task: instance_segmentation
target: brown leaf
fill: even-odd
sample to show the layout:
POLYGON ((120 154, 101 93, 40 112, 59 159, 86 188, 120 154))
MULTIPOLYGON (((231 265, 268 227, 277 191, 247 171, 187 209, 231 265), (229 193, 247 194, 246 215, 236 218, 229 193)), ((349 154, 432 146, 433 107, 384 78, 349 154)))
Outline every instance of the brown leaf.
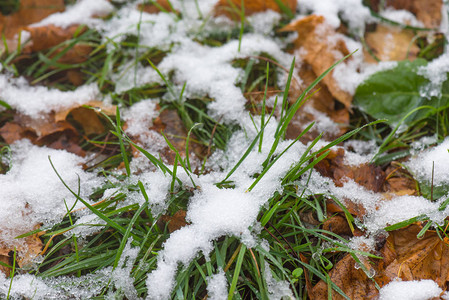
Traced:
POLYGON ((33 143, 40 146, 46 146, 57 149, 65 149, 70 152, 83 156, 86 154, 78 145, 78 132, 70 123, 64 120, 60 121, 56 121, 53 113, 38 119, 33 119, 27 116, 16 114, 14 117, 13 121, 5 123, 5 125, 0 128, 0 136, 4 139, 6 143, 11 144, 20 139, 27 138, 33 143))
POLYGON ((54 117, 56 122, 62 121, 66 120, 67 116, 71 113, 72 110, 86 106, 89 106, 95 108, 109 116, 115 116, 116 112, 116 106, 114 105, 109 105, 104 103, 104 102, 96 100, 92 100, 82 105, 76 104, 69 108, 55 112, 55 116, 54 117))
MULTIPOLYGON (((319 82, 315 88, 309 93, 310 97, 298 110, 287 128, 286 138, 291 139, 295 138, 313 121, 319 121, 323 119, 319 114, 325 114, 323 115, 338 125, 331 130, 324 131, 323 139, 328 140, 333 140, 346 132, 349 124, 349 112, 347 107, 338 108, 338 104, 327 87, 323 82, 319 82)), ((305 88, 311 84, 317 77, 313 70, 311 64, 303 63, 300 68, 298 75, 302 80, 302 84, 300 87, 294 80, 289 92, 289 96, 291 104, 302 94, 305 88)), ((316 125, 300 139, 305 143, 314 140, 324 130, 316 125)))
MULTIPOLYGON (((30 39, 31 43, 28 43, 23 49, 23 53, 31 53, 49 49, 67 40, 74 38, 75 34, 79 34, 85 31, 85 27, 80 28, 80 25, 73 25, 66 28, 62 28, 52 25, 36 27, 28 27, 24 28, 31 34, 30 39)), ((52 53, 51 57, 53 57, 64 51, 66 52, 57 60, 59 63, 68 64, 74 64, 81 63, 87 60, 92 49, 92 47, 84 44, 76 44, 67 51, 64 48, 58 49, 52 53)))
MULTIPOLYGON (((42 242, 39 237, 43 234, 42 232, 36 233, 20 240, 24 243, 20 243, 15 247, 10 245, 6 246, 1 239, 1 230, 0 233, 0 261, 12 266, 13 255, 14 249, 16 249, 16 260, 19 267, 24 267, 32 263, 33 259, 37 257, 41 251, 43 246, 42 242)), ((11 269, 4 267, 0 265, 0 272, 2 272, 9 277, 11 269)), ((33 228, 36 229, 40 227, 39 224, 33 228)))
POLYGON ((29 24, 32 24, 40 21, 50 15, 54 13, 64 11, 65 7, 63 0, 21 0, 19 10, 15 13, 10 15, 4 16, 0 13, 0 31, 5 34, 6 39, 11 39, 24 27, 29 24))
POLYGON ((24 29, 30 33, 30 42, 23 49, 23 53, 29 53, 36 52, 49 49, 61 43, 74 37, 76 32, 81 33, 86 29, 79 30, 79 25, 73 25, 67 28, 63 28, 52 25, 47 26, 33 27, 27 27, 24 29))
POLYGON ((433 279, 445 291, 449 280, 449 270, 447 267, 449 264, 449 247, 447 243, 441 239, 435 231, 429 229, 421 239, 417 239, 416 236, 422 228, 420 225, 414 224, 405 228, 392 232, 388 238, 388 243, 396 253, 396 259, 385 269, 385 275, 391 279, 398 277, 404 280, 433 279))
MULTIPOLYGON (((449 247, 445 240, 441 240, 435 231, 428 230, 424 236, 419 240, 416 236, 423 227, 417 224, 413 224, 405 228, 390 232, 387 241, 376 255, 383 257, 382 260, 373 259, 371 264, 367 261, 363 264, 369 269, 375 271, 374 280, 381 288, 393 280, 397 278, 408 281, 415 280, 429 279, 433 280, 444 290, 448 289, 449 275, 449 270, 447 266, 449 263, 449 247)), ((355 262, 348 253, 343 259, 339 261, 329 273, 331 279, 335 284, 341 288, 350 299, 358 300, 367 299, 377 299, 378 293, 373 281, 360 269, 354 268, 355 262)), ((327 294, 327 285, 324 281, 320 281, 313 289, 314 299, 324 299, 327 294)), ((333 291, 333 299, 342 299, 344 298, 333 291)))
POLYGON ((147 3, 138 5, 138 9, 151 14, 156 14, 162 11, 161 8, 166 11, 168 12, 172 12, 178 14, 179 12, 172 9, 172 6, 171 6, 169 1, 165 0, 158 0, 154 2, 158 3, 156 4, 151 4, 147 3))
POLYGON ((179 210, 172 216, 166 215, 162 215, 160 219, 163 223, 165 223, 168 227, 169 232, 171 233, 189 224, 185 220, 186 215, 186 211, 184 210, 179 210))
MULTIPOLYGON (((236 20, 240 20, 241 0, 219 0, 215 7, 215 16, 223 15, 231 19, 236 20)), ((278 12, 282 12, 279 6, 275 0, 244 0, 244 10, 246 16, 251 15, 255 13, 262 12, 268 10, 272 10, 278 12)), ((281 0, 281 2, 293 12, 296 12, 297 0, 281 0)))
MULTIPOLYGON (((185 157, 186 139, 188 133, 181 119, 175 110, 164 109, 166 110, 161 111, 158 117, 153 120, 153 126, 150 127, 147 133, 140 137, 132 137, 134 141, 143 144, 148 144, 148 141, 155 140, 163 133, 170 142, 178 151, 182 157, 185 157)), ((190 155, 193 153, 200 157, 204 157, 206 150, 204 146, 193 141, 197 138, 191 133, 189 145, 189 151, 190 155)), ((159 151, 159 153, 164 160, 170 164, 174 164, 176 153, 163 141, 164 148, 159 151)), ((133 148, 133 156, 141 156, 138 150, 133 148)), ((124 128, 126 129, 127 125, 125 123, 124 128)))
MULTIPOLYGON (((349 54, 344 41, 335 31, 331 26, 326 23, 323 16, 311 15, 293 22, 281 29, 281 31, 294 31, 298 32, 298 37, 295 41, 295 49, 302 51, 301 57, 311 66, 314 74, 321 74, 334 64, 336 61, 349 54)), ((334 73, 330 71, 329 75, 325 76, 322 81, 327 87, 332 96, 349 108, 352 101, 352 96, 347 92, 341 89, 332 75, 334 73)))
MULTIPOLYGON (((396 9, 403 9, 409 11, 415 15, 419 21, 420 21, 428 28, 438 28, 440 25, 442 17, 441 13, 442 9, 443 1, 439 0, 429 0, 425 1, 419 0, 386 0, 384 4, 388 7, 392 7, 396 9)), ((371 0, 370 5, 374 10, 378 11, 380 4, 384 1, 378 0, 371 0)))
POLYGON ((344 163, 345 150, 338 147, 337 151, 331 150, 328 156, 316 165, 315 168, 321 175, 331 178, 337 186, 342 187, 347 178, 355 180, 355 182, 369 190, 376 192, 381 191, 385 178, 385 174, 381 168, 372 164, 367 164, 367 163, 356 166, 348 165, 344 163))
MULTIPOLYGON (((418 47, 415 43, 415 34, 410 30, 378 24, 375 31, 365 33, 365 39, 367 44, 379 60, 384 61, 395 61, 408 59, 412 60, 416 58, 419 51, 418 47)), ((365 53, 366 60, 372 63, 376 62, 369 53, 365 53)))
MULTIPOLYGON (((356 263, 350 254, 346 254, 334 267, 329 273, 330 280, 338 286, 351 300, 378 299, 378 291, 373 281, 365 273, 362 268, 356 268, 356 263)), ((373 263, 369 263, 369 261, 363 262, 366 269, 376 274, 373 279, 377 282, 380 287, 386 285, 390 280, 384 276, 382 272, 387 264, 391 263, 395 259, 395 254, 388 248, 383 248, 380 254, 383 258, 382 260, 378 259, 373 259, 373 263)), ((321 280, 314 287, 312 291, 313 296, 312 299, 320 300, 323 299, 327 299, 328 291, 328 287, 325 281, 321 280)), ((346 299, 334 290, 332 293, 332 299, 337 300, 346 299)))
POLYGON ((328 231, 332 232, 339 235, 352 236, 352 232, 350 227, 345 217, 340 215, 336 215, 327 219, 323 224, 323 225, 322 229, 328 231))
POLYGON ((417 195, 418 193, 417 189, 417 185, 413 177, 409 174, 407 170, 403 168, 401 164, 394 162, 392 162, 385 172, 387 174, 383 189, 387 192, 392 193, 397 196, 406 195, 417 195))
POLYGON ((88 136, 91 135, 100 134, 105 132, 105 128, 99 117, 100 113, 90 108, 84 106, 89 106, 94 107, 100 110, 104 113, 110 116, 115 115, 116 111, 116 106, 108 105, 101 101, 90 101, 82 105, 75 105, 67 109, 59 111, 55 115, 55 121, 58 122, 65 121, 69 113, 77 123, 83 128, 84 134, 88 136))
MULTIPOLYGON (((4 263, 10 266, 9 257, 8 255, 4 255, 0 254, 0 262, 4 263)), ((7 277, 10 273, 11 269, 6 267, 2 265, 0 265, 0 272, 6 275, 7 277)), ((1 252, 1 248, 0 250, 1 252)))

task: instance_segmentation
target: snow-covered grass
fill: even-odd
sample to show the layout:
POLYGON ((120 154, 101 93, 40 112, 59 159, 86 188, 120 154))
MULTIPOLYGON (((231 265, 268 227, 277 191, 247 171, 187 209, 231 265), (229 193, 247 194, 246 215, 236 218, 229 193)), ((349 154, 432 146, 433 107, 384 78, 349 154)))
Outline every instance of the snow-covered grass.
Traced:
MULTIPOLYGON (((444 110, 403 130, 395 130, 355 109, 351 131, 332 141, 324 141, 321 134, 307 144, 298 141, 315 126, 311 123, 291 141, 285 138, 288 126, 317 83, 335 67, 343 90, 351 91, 370 74, 397 65, 388 63, 374 67, 364 64, 360 51, 347 66, 341 60, 322 74, 294 100, 289 92, 294 82, 302 84, 297 74, 302 58, 286 51, 296 36, 276 31, 291 20, 312 12, 325 15, 331 26, 337 28, 343 19, 355 35, 363 31, 366 23, 375 20, 361 1, 299 1, 299 12, 281 14, 269 11, 242 18, 237 25, 225 18, 213 16, 214 1, 169 1, 177 12, 145 13, 137 7, 142 1, 95 1, 81 0, 62 13, 55 14, 32 26, 53 24, 65 28, 75 24, 88 25, 72 39, 45 52, 32 55, 32 64, 13 64, 20 52, 5 53, 0 76, 0 121, 2 125, 13 118, 9 114, 19 113, 37 122, 49 114, 97 100, 118 107, 115 116, 96 109, 107 131, 95 136, 81 136, 80 146, 88 153, 86 157, 33 144, 24 139, 8 145, 1 140, 0 165, 0 249, 11 249, 18 258, 30 253, 33 259, 13 261, 14 267, 0 260, 0 265, 11 270, 9 277, 0 272, 0 297, 40 299, 250 299, 307 298, 310 285, 322 280, 329 283, 331 292, 347 297, 339 287, 329 280, 328 272, 346 252, 368 273, 360 259, 376 257, 373 247, 375 236, 421 220, 443 232, 448 209, 446 197, 433 197, 434 185, 443 196, 447 194, 447 141, 444 137, 448 121, 444 110), (370 191, 349 179, 340 187, 313 168, 338 146, 346 148, 345 160, 349 166, 372 161, 382 165, 417 152, 403 166, 424 186, 432 187, 432 197, 391 195, 388 202, 383 194, 370 191), (366 234, 362 237, 341 236, 320 227, 328 218, 326 201, 335 198, 351 227, 358 226, 366 234), (92 51, 86 60, 72 65, 58 63, 51 54, 59 50, 68 51, 76 45, 89 45, 92 51), (185 127, 185 132, 158 133, 163 111, 173 111, 180 121, 169 119, 164 126, 185 127), (81 70, 84 84, 76 88, 71 81, 54 79, 70 69, 81 70), (348 199, 367 210, 366 215, 358 219, 343 206, 348 199), (33 252, 26 239, 38 233, 45 248, 33 252), (254 91, 265 95, 261 102, 248 104, 246 96, 254 91), (437 141, 443 142, 437 147, 420 152, 437 141), (270 88, 276 90, 276 96, 267 96, 270 88), (402 149, 393 153, 382 153, 392 149, 402 149), (438 161, 433 170, 429 164, 438 161)), ((407 282, 393 281, 379 292, 381 299, 391 299, 413 289, 407 296, 421 299, 420 293, 436 295, 441 291, 433 281, 407 282)), ((419 71, 432 80, 438 61, 419 71)), ((441 88, 446 71, 437 73, 436 88, 441 88)), ((363 47, 357 41, 346 37, 351 47, 363 47)), ((386 16, 399 18, 390 10, 386 16)), ((439 58, 447 64, 446 55, 439 58)))

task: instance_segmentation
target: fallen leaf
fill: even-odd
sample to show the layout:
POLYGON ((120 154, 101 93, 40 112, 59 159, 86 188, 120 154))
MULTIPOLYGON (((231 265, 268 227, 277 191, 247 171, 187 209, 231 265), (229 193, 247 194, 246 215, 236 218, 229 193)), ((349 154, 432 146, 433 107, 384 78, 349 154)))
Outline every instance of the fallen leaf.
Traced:
POLYGON ((25 53, 29 53, 36 52, 49 49, 60 44, 65 41, 73 38, 75 34, 79 34, 83 33, 86 29, 78 25, 74 25, 64 28, 58 27, 54 25, 47 25, 49 26, 29 27, 25 27, 25 30, 30 33, 30 42, 21 50, 25 53))
MULTIPOLYGON (((233 20, 240 20, 241 0, 219 0, 215 6, 214 12, 216 16, 223 15, 233 20)), ((282 11, 276 0, 244 0, 243 2, 245 15, 247 16, 255 13, 262 12, 268 10, 272 10, 278 12, 282 12, 282 11)), ((296 10, 297 2, 296 0, 280 0, 293 14, 296 10)))
MULTIPOLYGON (((135 136, 131 137, 134 142, 151 147, 151 144, 158 144, 158 151, 161 157, 169 164, 173 165, 175 160, 176 154, 167 144, 161 135, 163 133, 170 142, 177 150, 182 157, 185 157, 187 130, 186 130, 182 121, 178 114, 175 110, 165 109, 160 112, 159 116, 154 119, 151 126, 147 132, 140 136, 135 136)), ((196 139, 195 134, 191 134, 189 145, 189 155, 195 154, 199 157, 204 157, 207 150, 204 146, 194 142, 196 139)), ((133 156, 140 156, 141 154, 138 150, 133 147, 133 156)), ((124 123, 124 129, 126 130, 128 124, 124 123)), ((192 156, 190 156, 191 162, 195 162, 192 156)))
MULTIPOLYGON (((376 255, 383 257, 382 261, 378 259, 365 260, 364 264, 367 269, 372 272, 372 279, 368 277, 361 268, 355 268, 355 260, 347 253, 334 267, 329 273, 330 278, 349 298, 354 300, 371 299, 377 299, 378 295, 374 282, 381 287, 398 278, 405 281, 429 279, 434 280, 443 290, 447 290, 449 279, 449 270, 447 266, 449 263, 449 247, 447 243, 439 237, 435 231, 428 230, 420 240, 416 236, 424 226, 417 224, 413 224, 409 226, 389 233, 386 243, 381 243, 382 247, 376 255)), ((314 286, 313 291, 314 299, 322 299, 326 298, 327 292, 327 284, 323 281, 321 281, 314 286)), ((334 291, 333 291, 333 299, 345 299, 334 291)))
POLYGON ((315 169, 322 175, 330 178, 334 181, 335 185, 341 187, 349 179, 355 180, 355 182, 369 190, 376 192, 381 192, 385 179, 385 174, 381 168, 372 164, 365 163, 355 166, 345 163, 345 149, 339 148, 336 150, 331 150, 327 157, 315 165, 315 169))
MULTIPOLYGON (((300 54, 302 59, 311 66, 313 71, 316 75, 320 75, 333 65, 338 60, 349 54, 349 52, 343 39, 330 25, 326 23, 324 16, 311 15, 291 23, 280 30, 283 31, 297 31, 298 37, 294 42, 295 48, 300 54)), ((347 92, 341 89, 332 75, 334 73, 331 72, 321 80, 327 87, 332 96, 349 108, 352 101, 352 96, 347 92)))
POLYGON ((419 0, 385 0, 387 1, 379 0, 371 0, 369 2, 371 7, 377 12, 380 8, 380 4, 383 3, 387 7, 392 7, 399 10, 401 9, 409 11, 415 15, 417 19, 423 23, 425 27, 430 28, 437 28, 440 26, 442 17, 442 11, 443 1, 439 0, 429 0, 425 1, 419 0))
POLYGON ((393 162, 385 169, 386 178, 383 189, 387 192, 398 196, 407 195, 417 195, 418 193, 417 188, 417 184, 409 172, 401 166, 401 164, 393 162))
POLYGON ((4 16, 0 13, 0 31, 4 34, 6 39, 11 39, 24 27, 29 24, 32 24, 40 21, 50 15, 54 13, 64 11, 65 7, 63 0, 20 0, 20 7, 18 11, 10 15, 4 16))
POLYGON ((40 146, 46 146, 57 149, 65 149, 83 157, 85 153, 78 145, 78 137, 79 135, 76 129, 68 121, 55 121, 54 114, 52 113, 37 119, 33 119, 28 116, 17 114, 15 115, 13 120, 4 124, 0 129, 0 136, 4 139, 6 143, 11 144, 18 140, 25 138, 29 139, 33 143, 40 146))
MULTIPOLYGON (((11 245, 7 246, 2 242, 0 237, 0 261, 4 263, 12 266, 12 262, 13 257, 14 249, 16 250, 16 260, 18 267, 25 267, 30 264, 32 264, 34 259, 38 256, 41 251, 43 246, 42 242, 39 237, 43 234, 43 232, 39 232, 21 239, 19 243, 15 247, 11 245)), ((0 272, 4 273, 5 275, 9 276, 12 269, 5 267, 0 265, 0 272)), ((41 226, 37 225, 32 229, 34 230, 39 228, 41 226)), ((1 237, 1 230, 0 235, 1 237)))
MULTIPOLYGON (((344 292, 349 299, 353 300, 378 299, 378 291, 373 280, 367 276, 364 270, 356 265, 357 264, 350 254, 346 254, 341 260, 336 263, 334 267, 329 273, 330 280, 344 292)), ((386 264, 391 263, 394 259, 394 253, 383 251, 386 253, 382 253, 383 260, 379 259, 373 259, 373 263, 364 263, 365 267, 374 274, 379 274, 378 270, 383 270, 386 264)), ((328 287, 326 282, 321 280, 313 287, 311 300, 315 300, 328 299, 328 287)), ((375 275, 373 279, 381 286, 386 285, 389 281, 380 275, 375 275)), ((332 290, 332 300, 341 300, 346 299, 334 290, 332 290)))
MULTIPOLYGON (((347 107, 338 108, 339 104, 334 98, 327 87, 323 82, 319 82, 315 88, 309 94, 310 98, 300 107, 287 127, 286 139, 295 139, 311 122, 316 121, 315 126, 301 138, 302 142, 306 143, 315 139, 320 134, 324 132, 323 139, 328 140, 333 140, 340 136, 346 132, 349 124, 349 112, 347 107)), ((292 105, 303 92, 305 88, 311 84, 317 77, 313 70, 311 65, 304 63, 300 67, 298 75, 302 82, 301 86, 293 80, 289 93, 290 102, 292 105)))
MULTIPOLYGON (((419 52, 419 49, 415 42, 416 42, 415 35, 413 31, 385 25, 378 24, 375 31, 365 33, 365 40, 368 46, 373 52, 376 57, 382 61, 395 61, 409 59, 407 60, 412 60, 416 58, 419 52)), ((372 63, 376 62, 374 58, 369 54, 365 52, 366 61, 372 63)))
POLYGON ((167 225, 168 227, 169 232, 171 233, 187 225, 188 225, 185 218, 186 218, 186 211, 181 209, 176 212, 173 216, 166 215, 162 215, 160 219, 163 223, 167 225))
MULTIPOLYGON (((9 262, 9 257, 8 255, 4 255, 0 253, 0 262, 4 263, 8 265, 10 265, 9 262)), ((0 265, 0 272, 8 276, 11 270, 11 269, 2 265, 0 265)), ((1 253, 1 248, 0 251, 1 253)))
POLYGON ((385 275, 392 280, 397 277, 403 280, 409 280, 432 279, 444 290, 448 289, 449 271, 447 267, 449 264, 449 247, 447 243, 439 237, 437 233, 432 230, 428 230, 422 238, 418 239, 416 236, 422 230, 422 225, 414 224, 404 228, 391 232, 386 244, 396 252, 396 258, 385 270, 385 275))
POLYGON ((147 3, 138 5, 138 9, 151 14, 156 14, 162 11, 171 12, 178 14, 179 14, 179 12, 173 9, 169 1, 167 0, 158 0, 153 4, 147 3))
POLYGON ((335 215, 325 220, 321 229, 332 232, 341 236, 343 235, 347 236, 351 236, 353 235, 350 227, 345 217, 341 215, 335 215))
POLYGON ((67 109, 62 110, 55 113, 55 121, 57 122, 66 121, 69 114, 71 114, 72 118, 83 128, 84 134, 88 136, 98 134, 104 133, 106 129, 100 119, 100 111, 110 116, 114 116, 116 112, 116 106, 112 105, 108 105, 101 101, 90 101, 82 105, 75 105, 67 109), (97 109, 95 110, 87 107, 85 106, 90 106, 97 109))

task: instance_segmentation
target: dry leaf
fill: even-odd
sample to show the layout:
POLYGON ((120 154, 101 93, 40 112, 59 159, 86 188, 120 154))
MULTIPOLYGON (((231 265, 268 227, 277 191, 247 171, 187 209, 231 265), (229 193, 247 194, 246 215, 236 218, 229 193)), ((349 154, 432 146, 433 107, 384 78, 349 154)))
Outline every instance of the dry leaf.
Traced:
MULTIPOLYGON (((293 22, 281 29, 281 31, 294 31, 298 32, 298 37, 295 41, 295 49, 300 51, 302 59, 311 66, 314 73, 318 75, 322 74, 338 60, 349 54, 344 41, 335 31, 331 26, 326 23, 323 16, 311 15, 293 22)), ((341 89, 336 81, 332 76, 333 72, 331 72, 321 80, 327 87, 332 96, 349 108, 352 101, 352 96, 347 92, 341 89)))
POLYGON ((86 28, 80 29, 78 25, 73 25, 67 28, 63 28, 52 25, 47 26, 33 27, 27 27, 24 29, 30 33, 30 42, 23 49, 23 53, 29 53, 36 52, 49 49, 65 41, 73 38, 76 33, 80 34, 86 30, 86 28))
MULTIPOLYGON (((336 128, 333 123, 330 130, 324 131, 323 139, 328 140, 333 140, 345 133, 349 124, 349 112, 347 107, 337 108, 338 104, 327 87, 323 82, 319 82, 315 88, 309 93, 310 97, 298 110, 287 128, 286 138, 291 139, 296 138, 312 121, 320 121, 328 118, 338 126, 336 128)), ((289 93, 289 97, 291 104, 303 93, 304 89, 312 83, 317 77, 310 64, 303 63, 300 68, 298 75, 302 80, 302 85, 300 86, 293 80, 289 93)), ((308 142, 314 140, 317 136, 323 132, 323 128, 318 123, 308 132, 301 138, 301 142, 308 142)))
MULTIPOLYGON (((368 260, 363 263, 374 275, 372 279, 368 278, 363 270, 354 268, 355 262, 352 257, 348 254, 336 264, 329 274, 332 281, 343 290, 348 297, 353 300, 372 299, 377 299, 378 292, 374 285, 373 280, 381 287, 398 278, 408 281, 415 280, 429 279, 433 280, 444 290, 448 289, 449 275, 449 270, 447 266, 449 263, 449 247, 447 243, 439 238, 438 234, 434 231, 428 230, 424 236, 419 240, 416 236, 423 227, 417 224, 413 224, 405 228, 390 232, 389 236, 378 253, 375 254, 384 258, 382 260, 372 259, 371 264, 368 260)), ((320 281, 313 289, 314 299, 322 299, 326 298, 327 292, 327 285, 324 281, 320 281)), ((343 297, 333 291, 333 299, 343 299, 343 297)))
MULTIPOLYGON (((423 23, 425 27, 430 28, 437 28, 441 25, 442 14, 441 16, 442 11, 443 1, 439 0, 429 0, 425 1, 419 0, 386 0, 385 3, 386 7, 392 7, 396 9, 401 9, 409 11, 415 15, 417 19, 423 23)), ((370 5, 374 10, 379 11, 379 4, 383 2, 383 0, 370 0, 370 5)))
MULTIPOLYGON (((416 58, 419 51, 418 47, 415 43, 415 34, 410 30, 378 24, 375 31, 365 33, 365 39, 368 46, 373 52, 376 57, 382 61, 395 61, 408 59, 412 60, 416 58)), ((376 62, 370 54, 365 53, 366 61, 372 63, 376 62)))
POLYGON ((386 168, 385 174, 387 174, 383 189, 387 192, 391 193, 398 196, 407 195, 417 195, 418 193, 417 189, 417 185, 415 181, 411 175, 399 164, 393 161, 387 169, 386 168))
POLYGON ((163 223, 165 223, 168 227, 169 232, 171 233, 187 225, 188 225, 185 218, 186 218, 186 211, 184 210, 179 210, 172 216, 166 215, 162 215, 160 219, 163 223))
MULTIPOLYGON (((241 0, 219 0, 215 7, 215 16, 223 15, 231 19, 236 20, 240 20, 241 0)), ((251 15, 255 13, 262 12, 268 10, 272 10, 277 12, 281 12, 281 9, 275 0, 244 0, 244 10, 246 16, 251 15)), ((297 0, 281 0, 281 2, 293 12, 296 12, 297 0)))
MULTIPOLYGON (((43 246, 42 242, 39 237, 44 233, 41 232, 22 238, 23 244, 19 244, 16 248, 16 260, 19 267, 24 267, 32 263, 33 259, 37 257, 41 251, 43 246)), ((5 263, 9 265, 13 265, 11 261, 13 258, 14 246, 5 246, 0 237, 0 261, 5 263)), ((4 273, 5 275, 9 276, 11 269, 4 267, 0 265, 0 272, 4 273)), ((32 229, 34 230, 40 227, 39 224, 32 229)), ((0 235, 1 237, 1 230, 0 235)))
POLYGON ((5 34, 6 39, 11 39, 24 27, 29 24, 37 23, 48 16, 54 13, 64 11, 65 7, 63 0, 20 0, 20 9, 15 13, 10 15, 4 16, 0 13, 0 31, 5 34))
POLYGON ((415 238, 422 228, 420 225, 414 224, 405 228, 391 232, 386 244, 396 252, 396 258, 392 263, 388 265, 385 271, 385 276, 392 280, 397 277, 403 280, 409 280, 432 279, 444 290, 448 288, 449 274, 449 247, 447 243, 441 239, 435 231, 429 229, 421 239, 415 238))
POLYGON ((372 164, 362 164, 357 166, 347 165, 344 160, 345 150, 339 147, 338 150, 331 150, 327 157, 318 163, 314 168, 322 175, 331 178, 337 186, 341 187, 348 178, 354 180, 355 182, 369 190, 376 192, 381 192, 385 179, 385 174, 381 168, 372 164))
POLYGON ((140 4, 138 6, 138 10, 142 10, 145 12, 152 14, 156 14, 162 11, 161 8, 166 11, 168 12, 172 12, 177 14, 180 13, 172 9, 172 6, 171 6, 169 1, 165 0, 158 0, 154 2, 158 3, 156 4, 158 5, 154 4, 145 3, 144 5, 140 4))
MULTIPOLYGON (((67 28, 62 28, 52 25, 36 27, 27 27, 24 29, 30 33, 30 42, 24 47, 22 52, 26 54, 46 50, 58 45, 64 41, 72 39, 76 34, 80 34, 87 29, 83 26, 81 29, 79 25, 73 25, 67 28)), ((57 61, 64 64, 74 64, 81 63, 87 60, 92 49, 92 47, 84 44, 76 44, 63 54, 57 61)), ((58 55, 61 51, 65 51, 65 47, 56 50, 52 53, 51 57, 58 55)))
POLYGON ((328 231, 332 232, 341 236, 343 235, 348 236, 352 236, 352 232, 350 227, 345 217, 341 215, 336 215, 327 219, 323 224, 322 229, 328 231))
POLYGON ((27 138, 33 143, 40 146, 46 146, 57 149, 63 149, 81 156, 85 156, 85 152, 78 146, 78 132, 68 121, 55 121, 54 115, 53 113, 37 119, 33 119, 27 116, 16 114, 13 120, 4 124, 0 129, 0 136, 4 139, 6 143, 11 144, 20 139, 27 138))
POLYGON ((82 105, 75 105, 67 109, 55 113, 55 121, 58 122, 65 121, 70 113, 73 118, 84 130, 84 134, 88 136, 95 134, 100 134, 105 132, 105 128, 99 117, 100 113, 90 108, 84 107, 85 106, 89 106, 93 107, 107 115, 111 116, 115 115, 116 111, 116 106, 112 105, 108 105, 101 101, 90 101, 82 105))

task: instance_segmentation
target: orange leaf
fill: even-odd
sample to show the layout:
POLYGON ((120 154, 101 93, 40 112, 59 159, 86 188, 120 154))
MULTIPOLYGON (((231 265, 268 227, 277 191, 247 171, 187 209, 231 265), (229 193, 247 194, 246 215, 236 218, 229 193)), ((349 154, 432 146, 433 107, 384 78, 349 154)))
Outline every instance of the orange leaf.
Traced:
POLYGON ((440 25, 442 17, 442 11, 443 1, 439 0, 429 0, 425 1, 419 0, 386 0, 385 2, 381 0, 370 0, 370 5, 374 10, 378 11, 379 9, 380 3, 384 2, 386 7, 392 7, 396 9, 401 9, 409 11, 415 15, 417 19, 423 23, 425 27, 432 28, 438 28, 440 25))
POLYGON ((10 15, 4 16, 0 13, 0 31, 5 34, 6 39, 12 39, 24 26, 38 22, 50 15, 54 13, 64 11, 65 7, 63 0, 21 0, 19 10, 15 13, 10 15))
MULTIPOLYGON (((407 59, 412 60, 416 58, 419 51, 419 49, 414 42, 415 38, 415 34, 411 30, 399 29, 384 25, 378 24, 374 32, 367 32, 365 35, 365 39, 367 44, 376 56, 376 57, 382 61, 394 61, 407 59)), ((368 62, 375 62, 371 55, 365 53, 368 62)))
MULTIPOLYGON (((405 228, 390 232, 389 236, 386 243, 381 242, 382 247, 377 255, 383 257, 383 260, 372 259, 371 264, 367 259, 364 263, 365 267, 372 271, 375 274, 371 280, 361 268, 355 268, 355 262, 349 254, 339 261, 329 273, 330 278, 349 298, 354 300, 371 299, 377 299, 378 292, 374 284, 373 279, 381 288, 398 277, 405 281, 428 279, 434 280, 443 290, 447 290, 449 279, 449 270, 447 266, 449 263, 449 247, 438 235, 435 231, 428 230, 424 236, 420 239, 416 237, 422 228, 420 225, 414 224, 405 228)), ((320 281, 313 289, 314 299, 322 299, 326 298, 327 292, 327 285, 324 281, 320 281)), ((343 299, 343 297, 333 291, 333 299, 343 299)))
MULTIPOLYGON (((323 16, 311 15, 291 23, 280 30, 283 31, 294 31, 298 32, 298 37, 295 41, 295 49, 302 51, 302 56, 305 62, 309 64, 315 74, 321 74, 329 68, 338 60, 349 54, 343 39, 337 35, 334 29, 327 24, 323 16)), ((352 101, 352 96, 347 92, 341 89, 333 77, 332 72, 321 80, 328 88, 332 96, 349 108, 352 101)))

